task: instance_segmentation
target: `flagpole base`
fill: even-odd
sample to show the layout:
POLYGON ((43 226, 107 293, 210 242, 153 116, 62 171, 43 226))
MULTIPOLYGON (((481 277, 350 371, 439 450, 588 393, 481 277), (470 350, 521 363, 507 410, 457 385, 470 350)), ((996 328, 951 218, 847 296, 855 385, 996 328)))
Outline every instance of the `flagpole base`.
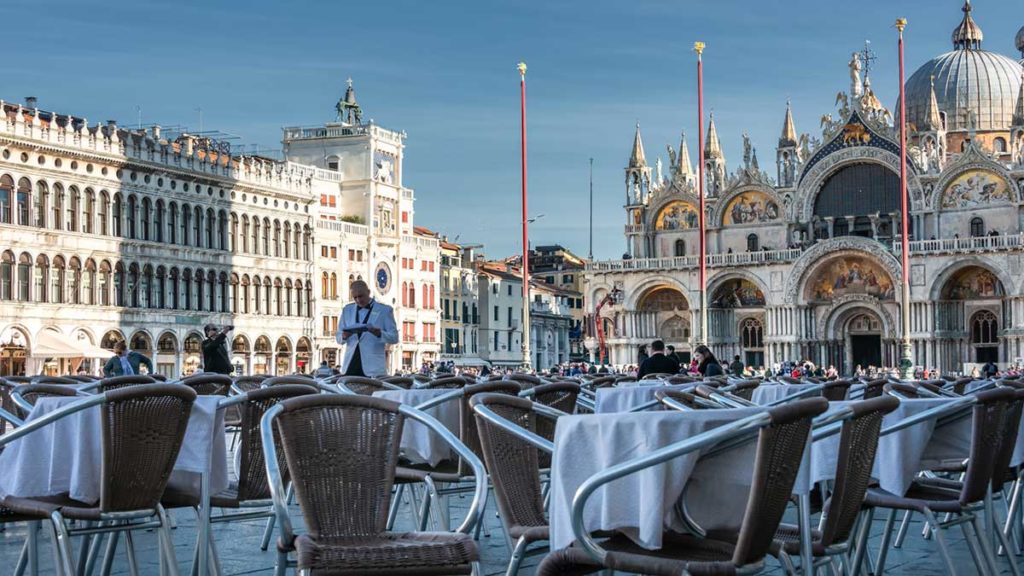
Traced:
POLYGON ((912 355, 912 348, 909 341, 903 341, 900 346, 899 375, 900 379, 905 380, 912 380, 914 377, 914 373, 912 355))

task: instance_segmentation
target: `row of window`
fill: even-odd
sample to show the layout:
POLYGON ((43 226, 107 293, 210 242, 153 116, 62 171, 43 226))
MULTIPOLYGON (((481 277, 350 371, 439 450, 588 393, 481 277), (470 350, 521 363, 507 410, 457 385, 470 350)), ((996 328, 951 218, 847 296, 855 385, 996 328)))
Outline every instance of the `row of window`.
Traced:
POLYGON ((34 260, 27 252, 17 256, 9 250, 0 255, 0 301, 7 301, 114 306, 149 309, 164 309, 286 316, 312 317, 312 286, 300 279, 261 277, 209 270, 122 263, 87 258, 83 261, 76 256, 65 260, 63 256, 55 256, 51 259, 41 253, 34 260))
POLYGON ((479 319, 477 306, 476 302, 472 304, 472 314, 470 314, 470 307, 467 302, 463 302, 461 308, 461 318, 457 301, 446 299, 442 300, 442 309, 443 319, 446 320, 461 321, 468 324, 479 324, 479 319))
MULTIPOLYGON (((420 308, 431 309, 436 308, 435 291, 435 285, 421 284, 421 291, 420 308)), ((416 288, 414 282, 402 282, 402 307, 416 308, 416 288)))
MULTIPOLYGON (((337 273, 329 273, 325 271, 321 275, 322 291, 322 298, 325 300, 339 300, 338 281, 337 273)), ((348 286, 357 280, 363 280, 362 276, 350 274, 348 278, 348 286)))
MULTIPOLYGON (((415 259, 403 257, 401 260, 401 269, 415 270, 415 259)), ((421 262, 420 271, 424 271, 435 272, 435 261, 423 260, 421 262)))
POLYGON ((80 189, 73 185, 65 189, 61 183, 55 183, 51 189, 45 181, 38 181, 35 186, 26 178, 20 178, 16 186, 10 175, 0 175, 0 223, 102 235, 267 256, 309 260, 312 231, 308 225, 245 215, 240 218, 236 213, 184 203, 157 201, 131 194, 124 199, 119 191, 112 194, 103 189, 97 194, 92 188, 80 189))
MULTIPOLYGON (((416 323, 412 321, 403 321, 402 326, 402 338, 403 342, 416 342, 416 323)), ((422 325, 422 338, 420 342, 432 343, 436 341, 436 323, 423 322, 422 325)))

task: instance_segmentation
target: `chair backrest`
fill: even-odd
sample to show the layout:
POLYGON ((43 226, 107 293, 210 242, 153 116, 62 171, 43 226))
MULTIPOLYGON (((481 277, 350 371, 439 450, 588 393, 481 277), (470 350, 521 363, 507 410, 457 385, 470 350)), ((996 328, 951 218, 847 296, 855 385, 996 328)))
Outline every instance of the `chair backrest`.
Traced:
POLYGON ((104 512, 114 512, 157 508, 177 458, 188 424, 192 405, 196 397, 195 391, 179 384, 142 384, 117 389, 105 392, 106 400, 101 406, 103 453, 99 509, 104 512))
MULTIPOLYGON (((464 387, 463 394, 459 400, 460 426, 459 438, 473 453, 482 458, 483 456, 476 424, 475 414, 470 405, 470 401, 473 396, 484 393, 503 394, 517 397, 521 389, 518 383, 509 381, 497 381, 468 385, 464 387)), ((458 473, 463 476, 472 475, 472 469, 463 459, 459 457, 458 473)))
POLYGON ((522 390, 530 389, 543 384, 542 379, 534 375, 522 373, 514 373, 507 376, 507 380, 519 383, 522 390))
POLYGON ((689 376, 681 375, 675 375, 668 378, 667 381, 668 384, 679 384, 690 383, 698 381, 700 379, 689 376))
POLYGON ((804 382, 800 378, 796 378, 788 375, 782 375, 777 377, 778 380, 786 384, 801 384, 804 382))
POLYGON ((752 399, 753 392, 760 384, 759 380, 748 379, 750 380, 743 380, 735 384, 735 388, 731 393, 736 396, 749 401, 752 399))
POLYGON ((299 384, 308 385, 312 384, 315 380, 313 380, 299 376, 291 375, 282 375, 268 378, 264 380, 261 385, 267 387, 285 384, 299 384))
POLYGON ((788 505, 810 430, 813 418, 824 412, 828 407, 828 402, 821 397, 787 403, 768 410, 772 422, 759 432, 751 491, 733 555, 733 562, 738 566, 748 565, 762 560, 772 544, 779 524, 788 505))
MULTIPOLYGON (((544 499, 540 481, 540 450, 478 415, 474 415, 476 421, 485 464, 492 482, 500 516, 507 530, 510 526, 530 527, 546 526, 544 499)), ((482 405, 492 410, 499 416, 529 431, 535 431, 535 425, 544 418, 537 418, 532 410, 532 403, 527 399, 501 394, 478 394, 471 399, 470 405, 482 405)))
POLYGON ((374 392, 382 391, 390 389, 381 381, 373 378, 354 376, 346 376, 337 381, 342 384, 351 391, 357 394, 372 396, 374 392))
POLYGON ((465 378, 458 376, 447 376, 434 379, 426 383, 425 388, 434 389, 440 388, 443 389, 457 389, 462 388, 467 385, 467 381, 465 378))
POLYGON ((616 378, 613 376, 604 376, 591 379, 585 386, 593 390, 596 390, 600 388, 612 387, 616 382, 616 378))
POLYGON ((66 378, 72 379, 79 383, 88 383, 93 382, 99 380, 99 378, 94 376, 88 375, 70 375, 66 378))
POLYGON ((164 382, 168 381, 168 379, 165 375, 157 373, 150 373, 149 376, 158 382, 164 382))
POLYGON ((910 384, 888 382, 883 387, 883 391, 887 394, 894 394, 901 397, 913 399, 921 398, 923 397, 919 392, 917 387, 910 384))
POLYGON ((667 398, 678 402, 691 409, 704 409, 708 408, 705 404, 701 403, 699 399, 692 393, 684 390, 668 389, 660 389, 655 391, 655 397, 660 402, 667 398))
POLYGON ((852 384, 851 380, 840 379, 825 383, 822 393, 823 397, 830 402, 835 401, 845 401, 848 396, 849 390, 852 384))
POLYGON ((1005 472, 1009 469, 1014 454, 1024 406, 1024 390, 1018 382, 1011 385, 1016 392, 1015 396, 1008 406, 1004 419, 1003 432, 994 462, 992 480, 992 488, 994 492, 1000 491, 1008 477, 1005 472))
MULTIPOLYGON (((240 501, 271 499, 271 494, 266 470, 260 430, 261 420, 265 412, 279 402, 292 397, 319 393, 319 389, 313 386, 297 384, 290 385, 286 384, 277 386, 252 390, 246 394, 247 398, 240 406, 241 413, 238 450, 240 454, 238 480, 238 497, 240 501)), ((275 430, 275 440, 278 450, 277 454, 283 482, 287 483, 289 478, 283 452, 280 445, 280 434, 275 430)))
POLYGON ((246 392, 260 388, 262 384, 267 378, 260 376, 242 376, 234 379, 233 383, 237 388, 243 392, 246 392))
POLYGON ((20 384, 28 384, 32 383, 32 378, 27 376, 18 376, 5 376, 4 379, 11 383, 20 384))
POLYGON ((961 395, 965 393, 967 385, 973 382, 973 378, 969 377, 962 377, 956 378, 953 382, 953 389, 956 394, 961 395))
POLYGON ((988 488, 992 482, 996 460, 999 455, 1008 410, 1016 398, 1016 390, 1009 388, 997 388, 976 393, 977 402, 973 405, 971 448, 959 502, 964 505, 978 502, 984 499, 988 488))
POLYGON ((413 387, 416 381, 412 378, 404 376, 393 376, 383 379, 384 382, 398 386, 404 389, 409 389, 413 387))
MULTIPOLYGON (((39 398, 43 397, 66 396, 76 396, 77 392, 75 388, 66 385, 56 384, 26 384, 15 387, 12 392, 17 394, 24 400, 34 406, 39 398)), ((29 414, 15 405, 16 410, 11 411, 22 418, 26 418, 29 414)))
POLYGON ((650 373, 640 378, 641 381, 658 380, 666 379, 671 376, 671 374, 665 373, 650 373))
POLYGON ((380 535, 386 525, 404 421, 399 404, 385 399, 359 395, 319 394, 294 397, 281 402, 282 410, 275 420, 296 496, 301 507, 308 533, 315 539, 380 535))
MULTIPOLYGON (((578 384, 570 382, 559 382, 537 386, 534 390, 533 401, 569 414, 574 413, 580 388, 578 384)), ((537 434, 548 440, 553 441, 556 423, 553 419, 542 417, 537 419, 535 425, 537 434)), ((541 467, 546 468, 550 467, 551 459, 551 454, 545 453, 539 453, 541 467)))
POLYGON ((888 380, 884 378, 870 380, 864 384, 863 399, 869 399, 881 396, 884 392, 884 387, 888 382, 888 380))
POLYGON ((885 395, 880 397, 850 404, 854 415, 843 422, 839 442, 839 452, 833 492, 830 499, 822 532, 822 544, 826 546, 848 540, 861 510, 865 494, 869 485, 883 419, 885 415, 896 409, 900 402, 896 397, 885 395))
POLYGON ((228 375, 211 373, 204 373, 199 375, 187 378, 180 381, 181 384, 188 386, 197 392, 197 394, 203 396, 228 396, 232 382, 232 378, 228 375))
POLYGON ((58 376, 42 376, 34 381, 33 383, 40 384, 58 384, 69 385, 82 384, 79 381, 71 378, 58 376))
POLYGON ((106 392, 121 388, 143 384, 149 384, 156 383, 156 380, 147 375, 124 375, 105 378, 101 380, 98 389, 99 392, 106 392))
POLYGON ((310 380, 315 380, 315 376, 311 374, 309 374, 298 372, 294 372, 290 375, 292 376, 309 379, 310 380))

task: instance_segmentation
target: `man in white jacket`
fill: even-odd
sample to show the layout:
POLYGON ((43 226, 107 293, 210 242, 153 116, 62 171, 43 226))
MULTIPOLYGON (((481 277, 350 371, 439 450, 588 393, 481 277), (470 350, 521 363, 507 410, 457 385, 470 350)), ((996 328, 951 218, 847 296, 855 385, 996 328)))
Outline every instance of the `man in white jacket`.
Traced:
POLYGON ((342 367, 342 373, 351 376, 377 376, 387 373, 385 345, 397 343, 398 339, 397 327, 392 307, 372 299, 368 285, 363 280, 357 280, 351 285, 350 294, 353 302, 345 306, 336 338, 337 342, 346 346, 342 367))

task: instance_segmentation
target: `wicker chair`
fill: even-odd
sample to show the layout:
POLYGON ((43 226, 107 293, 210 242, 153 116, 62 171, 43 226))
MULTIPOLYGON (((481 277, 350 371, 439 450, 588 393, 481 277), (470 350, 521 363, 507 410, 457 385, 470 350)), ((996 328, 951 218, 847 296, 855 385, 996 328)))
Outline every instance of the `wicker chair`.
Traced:
MULTIPOLYGON (((754 572, 760 569, 775 540, 775 535, 788 504, 811 427, 812 419, 825 411, 829 405, 822 397, 788 403, 768 410, 765 414, 752 416, 760 427, 751 488, 742 524, 738 531, 712 531, 704 538, 670 532, 663 533, 661 550, 653 551, 641 548, 626 536, 616 535, 600 543, 600 553, 587 551, 579 542, 570 547, 552 553, 538 566, 537 575, 588 574, 607 569, 656 575, 672 575, 713 576, 754 572)), ((587 484, 594 489, 623 474, 612 475, 601 472, 602 483, 587 484)), ((578 493, 573 503, 573 513, 586 504, 586 496, 578 493)), ((691 447, 688 451, 696 450, 704 443, 685 441, 679 445, 691 447)), ((735 437, 743 432, 730 432, 721 434, 721 441, 735 437)), ((595 546, 591 537, 577 533, 577 538, 585 538, 595 546)), ((665 460, 673 457, 672 452, 666 452, 665 460)))
POLYGON ((748 379, 746 380, 742 380, 732 384, 731 394, 748 401, 752 400, 753 391, 761 384, 761 380, 748 379))
POLYGON ((97 390, 95 391, 106 392, 121 388, 144 384, 151 384, 156 383, 156 380, 147 375, 123 375, 106 378, 87 385, 81 388, 82 391, 97 390))
POLYGON ((189 387, 196 391, 197 395, 206 396, 227 396, 230 392, 233 381, 231 377, 223 374, 209 373, 202 373, 202 374, 194 376, 181 380, 180 383, 189 387))
POLYGON ((445 376, 428 381, 423 386, 424 388, 433 389, 439 388, 448 389, 455 389, 462 388, 468 384, 468 380, 459 376, 445 376))
POLYGON ((519 383, 522 390, 527 390, 545 384, 544 380, 534 375, 523 373, 514 373, 507 376, 506 380, 519 383))
POLYGON ((864 384, 863 393, 861 398, 865 400, 881 396, 884 392, 885 385, 889 383, 887 379, 883 378, 868 381, 864 384))
POLYGON ((415 380, 412 378, 404 376, 391 376, 382 380, 383 382, 397 386, 404 389, 409 389, 415 386, 415 380))
MULTIPOLYGON (((973 556, 980 562, 986 564, 991 573, 999 573, 987 536, 974 540, 970 528, 975 534, 986 534, 981 529, 978 512, 982 509, 992 482, 997 460, 1001 457, 1001 447, 1007 435, 1006 421, 1013 403, 1021 401, 1017 391, 1009 388, 1002 388, 978 393, 973 407, 972 438, 969 458, 963 482, 923 479, 915 480, 904 495, 896 495, 877 488, 869 488, 864 503, 871 515, 875 509, 884 508, 890 511, 883 531, 880 552, 875 569, 876 574, 883 573, 895 515, 898 510, 921 513, 935 538, 939 551, 950 574, 955 574, 955 569, 943 531, 953 525, 960 525, 973 556), (935 513, 947 513, 959 516, 949 523, 939 522, 935 513), (980 551, 975 547, 980 540, 980 551)), ((1000 530, 994 530, 1005 549, 1010 549, 1005 535, 1000 530)), ((860 547, 868 536, 865 531, 860 534, 860 547)), ((1014 554, 1006 556, 1015 565, 1014 554)), ((1015 432, 1009 436, 1016 440, 1015 432)))
MULTIPOLYGON (((580 386, 574 383, 565 382, 541 385, 533 389, 533 401, 558 410, 567 414, 574 414, 580 386)), ((554 438, 556 421, 548 418, 539 418, 536 423, 536 433, 551 442, 554 438)), ((551 462, 551 455, 547 453, 540 453, 539 458, 541 468, 550 468, 551 462)))
POLYGON ((822 391, 822 396, 827 400, 831 402, 838 401, 845 401, 848 396, 849 390, 853 383, 849 380, 843 379, 839 379, 834 381, 826 382, 822 391))
POLYGON ((349 391, 356 394, 371 396, 376 392, 380 391, 401 389, 399 387, 385 383, 379 380, 371 378, 354 376, 347 376, 339 379, 337 383, 349 391))
POLYGON ((77 396, 76 389, 65 385, 55 384, 27 384, 18 386, 11 392, 11 399, 16 409, 14 413, 21 418, 27 418, 32 408, 38 399, 43 397, 66 396, 77 396))
MULTIPOLYGON (((22 522, 29 522, 26 541, 18 561, 14 568, 13 573, 17 575, 24 574, 26 569, 31 576, 38 576, 39 572, 38 543, 39 528, 42 522, 48 521, 48 517, 44 514, 30 515, 16 513, 0 504, 0 528, 7 524, 22 522)), ((13 406, 11 410, 4 409, 6 414, 0 412, 0 434, 8 423, 13 430, 22 423, 21 419, 16 416, 13 406)), ((5 382, 0 378, 0 390, 4 389, 5 382)), ((0 454, 4 446, 0 445, 0 454)), ((7 385, 14 387, 13 383, 7 385)))
POLYGON ((884 393, 899 398, 903 398, 914 399, 930 397, 929 395, 922 395, 919 390, 915 385, 903 383, 895 383, 889 382, 884 385, 883 388, 884 393))
POLYGON ((313 384, 315 380, 299 376, 291 375, 283 375, 281 376, 276 376, 265 379, 262 383, 262 387, 268 387, 285 384, 292 384, 309 385, 313 384))
POLYGON ((459 453, 474 459, 473 468, 479 471, 475 496, 466 520, 456 533, 389 532, 385 529, 404 421, 408 417, 427 417, 414 409, 386 400, 367 396, 327 394, 288 399, 271 408, 264 416, 262 431, 268 476, 282 533, 278 546, 278 572, 282 574, 290 552, 296 551, 298 571, 304 574, 476 574, 479 552, 468 532, 478 520, 480 502, 486 490, 482 464, 442 428, 433 430, 452 440, 459 453), (305 520, 307 534, 293 536, 272 431, 276 425, 295 493, 305 520))
POLYGON ((680 410, 681 409, 691 410, 720 408, 721 406, 714 402, 695 395, 691 392, 682 390, 668 389, 660 389, 655 391, 655 398, 660 402, 670 409, 680 410))
MULTIPOLYGON (((834 486, 830 497, 823 508, 825 517, 820 530, 812 532, 812 553, 815 559, 841 556, 843 565, 849 569, 851 562, 847 555, 855 524, 861 512, 864 498, 870 482, 883 418, 899 406, 899 400, 891 396, 884 396, 873 399, 849 404, 852 414, 842 422, 834 486)), ((782 524, 776 532, 772 553, 783 561, 789 573, 794 573, 790 556, 801 555, 799 526, 782 524)))
POLYGON ((71 378, 59 376, 42 376, 33 381, 34 384, 49 384, 72 385, 82 384, 79 381, 71 378))
MULTIPOLYGON (((475 416, 485 463, 493 485, 495 498, 511 556, 506 574, 512 576, 516 574, 529 544, 549 540, 549 528, 545 512, 544 495, 540 483, 541 456, 552 456, 491 422, 477 413, 475 416)), ((538 434, 537 425, 546 418, 535 418, 531 401, 527 399, 498 394, 479 394, 469 402, 475 409, 482 406, 523 429, 538 434)), ((544 552, 546 547, 533 552, 544 552)))
MULTIPOLYGON (((19 384, 12 382, 0 377, 0 408, 12 415, 19 416, 18 408, 11 395, 13 391, 19 384)), ((6 420, 0 419, 0 433, 3 433, 7 428, 9 424, 6 420)))
MULTIPOLYGON (((55 539, 55 558, 59 558, 64 574, 75 574, 71 537, 81 533, 94 534, 108 528, 113 531, 159 528, 161 561, 173 575, 178 573, 167 516, 159 502, 174 465, 187 428, 191 408, 196 396, 195 392, 183 386, 171 384, 150 384, 117 389, 93 396, 63 408, 59 413, 63 416, 94 406, 100 405, 103 432, 101 489, 99 502, 93 503, 79 502, 66 495, 42 498, 7 497, 3 504, 15 513, 49 517, 60 539, 55 539), (70 528, 66 520, 105 523, 110 525, 70 528)), ((0 445, 48 424, 53 420, 41 419, 27 424, 0 440, 0 445)))

